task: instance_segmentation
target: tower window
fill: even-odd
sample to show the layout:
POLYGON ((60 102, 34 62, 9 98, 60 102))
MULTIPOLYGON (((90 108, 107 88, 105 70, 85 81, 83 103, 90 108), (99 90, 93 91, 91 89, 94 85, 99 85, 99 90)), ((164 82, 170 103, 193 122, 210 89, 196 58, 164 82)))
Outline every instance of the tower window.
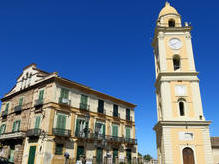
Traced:
POLYGON ((177 55, 176 54, 173 58, 173 62, 174 70, 175 71, 179 69, 180 69, 180 57, 177 55))
POLYGON ((175 20, 171 19, 168 21, 169 28, 170 27, 175 27, 175 20))
POLYGON ((184 102, 180 101, 179 104, 180 116, 185 116, 184 102))

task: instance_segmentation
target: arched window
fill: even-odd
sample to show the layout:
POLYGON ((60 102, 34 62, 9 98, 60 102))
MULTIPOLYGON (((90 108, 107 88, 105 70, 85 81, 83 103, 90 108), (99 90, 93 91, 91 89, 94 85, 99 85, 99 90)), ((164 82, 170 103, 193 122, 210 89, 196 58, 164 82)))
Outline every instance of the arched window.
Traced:
POLYGON ((175 27, 175 20, 171 19, 168 21, 169 28, 170 27, 175 27))
POLYGON ((184 103, 185 102, 181 101, 180 100, 179 105, 180 116, 185 116, 185 110, 184 103))
POLYGON ((176 54, 173 58, 173 63, 174 71, 181 69, 180 68, 180 57, 177 55, 176 54))
POLYGON ((183 164, 195 164, 194 155, 194 153, 192 149, 188 147, 186 147, 185 149, 184 147, 182 154, 183 152, 183 164))

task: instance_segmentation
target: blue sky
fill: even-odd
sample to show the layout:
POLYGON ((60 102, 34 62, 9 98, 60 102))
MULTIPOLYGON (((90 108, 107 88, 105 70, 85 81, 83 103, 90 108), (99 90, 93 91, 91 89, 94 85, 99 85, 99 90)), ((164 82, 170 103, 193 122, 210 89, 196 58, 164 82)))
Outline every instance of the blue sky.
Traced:
MULTIPOLYGON (((139 146, 139 152, 143 154, 149 153, 156 158, 156 142, 155 133, 152 129, 157 120, 154 83, 155 82, 154 63, 153 53, 151 43, 156 20, 159 13, 165 2, 160 0, 149 1, 143 0, 113 0, 53 1, 16 1, 9 0, 5 1, 0 1, 0 68, 1 73, 0 82, 0 95, 1 97, 12 88, 18 75, 22 72, 23 67, 31 63, 37 63, 38 67, 49 72, 59 72, 59 75, 84 84, 103 92, 128 101, 138 105, 136 109, 136 129, 139 146)), ((192 32, 194 53, 197 70, 200 72, 199 78, 203 104, 204 113, 207 120, 212 120, 213 122, 210 128, 211 136, 219 136, 219 112, 217 111, 219 107, 218 94, 219 89, 218 80, 218 41, 219 36, 218 29, 219 25, 218 18, 218 2, 213 0, 203 1, 194 1, 188 0, 178 1, 172 0, 170 2, 178 11, 182 16, 182 20, 190 22, 194 28, 192 32)))

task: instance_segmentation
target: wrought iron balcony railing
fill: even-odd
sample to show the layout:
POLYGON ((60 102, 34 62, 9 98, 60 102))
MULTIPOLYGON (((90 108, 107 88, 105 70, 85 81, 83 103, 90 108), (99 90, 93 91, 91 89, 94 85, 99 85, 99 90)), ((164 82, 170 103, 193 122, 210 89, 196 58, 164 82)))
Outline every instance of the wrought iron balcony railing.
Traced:
POLYGON ((82 103, 80 103, 80 109, 89 111, 89 108, 90 106, 86 104, 82 103))
POLYGON ((70 137, 71 133, 71 130, 56 128, 54 128, 52 129, 53 135, 57 136, 70 137))
POLYGON ((33 128, 35 129, 31 129, 27 130, 26 134, 28 138, 29 137, 38 137, 42 134, 41 133, 42 130, 38 128, 33 128))
POLYGON ((14 112, 18 113, 16 112, 21 112, 22 110, 22 106, 20 105, 16 106, 15 105, 14 112))
POLYGON ((137 143, 137 139, 127 138, 125 138, 124 142, 125 140, 125 143, 136 145, 137 143))

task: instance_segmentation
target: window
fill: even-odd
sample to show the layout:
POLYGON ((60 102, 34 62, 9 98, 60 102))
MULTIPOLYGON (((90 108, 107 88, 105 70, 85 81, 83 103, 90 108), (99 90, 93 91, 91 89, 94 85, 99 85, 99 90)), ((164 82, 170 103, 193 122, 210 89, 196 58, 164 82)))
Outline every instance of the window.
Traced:
POLYGON ((101 122, 96 122, 95 127, 95 133, 96 131, 98 135, 105 136, 105 124, 101 122), (98 130, 99 130, 99 131, 98 132, 98 130))
POLYGON ((66 125, 66 115, 62 114, 57 114, 57 121, 56 128, 59 129, 65 129, 66 125))
POLYGON ((9 103, 7 103, 5 107, 5 112, 8 112, 9 107, 9 103))
POLYGON ((87 104, 88 100, 88 96, 84 95, 81 95, 80 109, 83 109, 88 110, 88 105, 87 104))
POLYGON ((181 69, 180 68, 180 57, 177 55, 176 54, 173 58, 173 63, 174 71, 181 69))
POLYGON ((6 129, 6 124, 2 124, 0 128, 0 134, 4 134, 6 129))
POLYGON ((98 100, 98 112, 100 113, 104 113, 104 101, 102 100, 98 100))
POLYGON ((118 137, 118 125, 112 125, 112 136, 114 137, 118 137))
POLYGON ((35 121, 35 129, 39 129, 41 117, 40 116, 36 116, 35 121))
POLYGON ((118 117, 118 105, 114 104, 113 107, 113 115, 114 117, 118 117))
POLYGON ((126 139, 132 138, 131 137, 131 128, 130 127, 126 127, 126 139))
POLYGON ((69 95, 69 90, 64 88, 61 88, 61 90, 60 97, 66 99, 68 99, 69 95))
POLYGON ((184 102, 182 101, 181 101, 177 104, 179 104, 180 116, 185 116, 184 102))
POLYGON ((22 96, 19 100, 19 106, 22 106, 23 102, 23 98, 22 96))
POLYGON ((169 28, 170 27, 175 27, 175 20, 171 19, 168 21, 169 28))
POLYGON ((43 103, 44 91, 45 90, 40 90, 39 93, 39 103, 43 104, 41 103, 43 103))
POLYGON ((56 144, 55 153, 57 155, 62 155, 63 153, 63 149, 64 145, 62 144, 56 144))
POLYGON ((20 122, 22 121, 18 120, 14 122, 13 125, 12 132, 19 132, 20 130, 20 122))
POLYGON ((75 136, 79 136, 84 137, 85 135, 84 130, 89 127, 89 121, 86 122, 84 119, 78 118, 80 119, 77 119, 76 123, 75 136))
POLYGON ((126 110, 126 120, 131 120, 130 113, 130 109, 128 107, 126 110))

